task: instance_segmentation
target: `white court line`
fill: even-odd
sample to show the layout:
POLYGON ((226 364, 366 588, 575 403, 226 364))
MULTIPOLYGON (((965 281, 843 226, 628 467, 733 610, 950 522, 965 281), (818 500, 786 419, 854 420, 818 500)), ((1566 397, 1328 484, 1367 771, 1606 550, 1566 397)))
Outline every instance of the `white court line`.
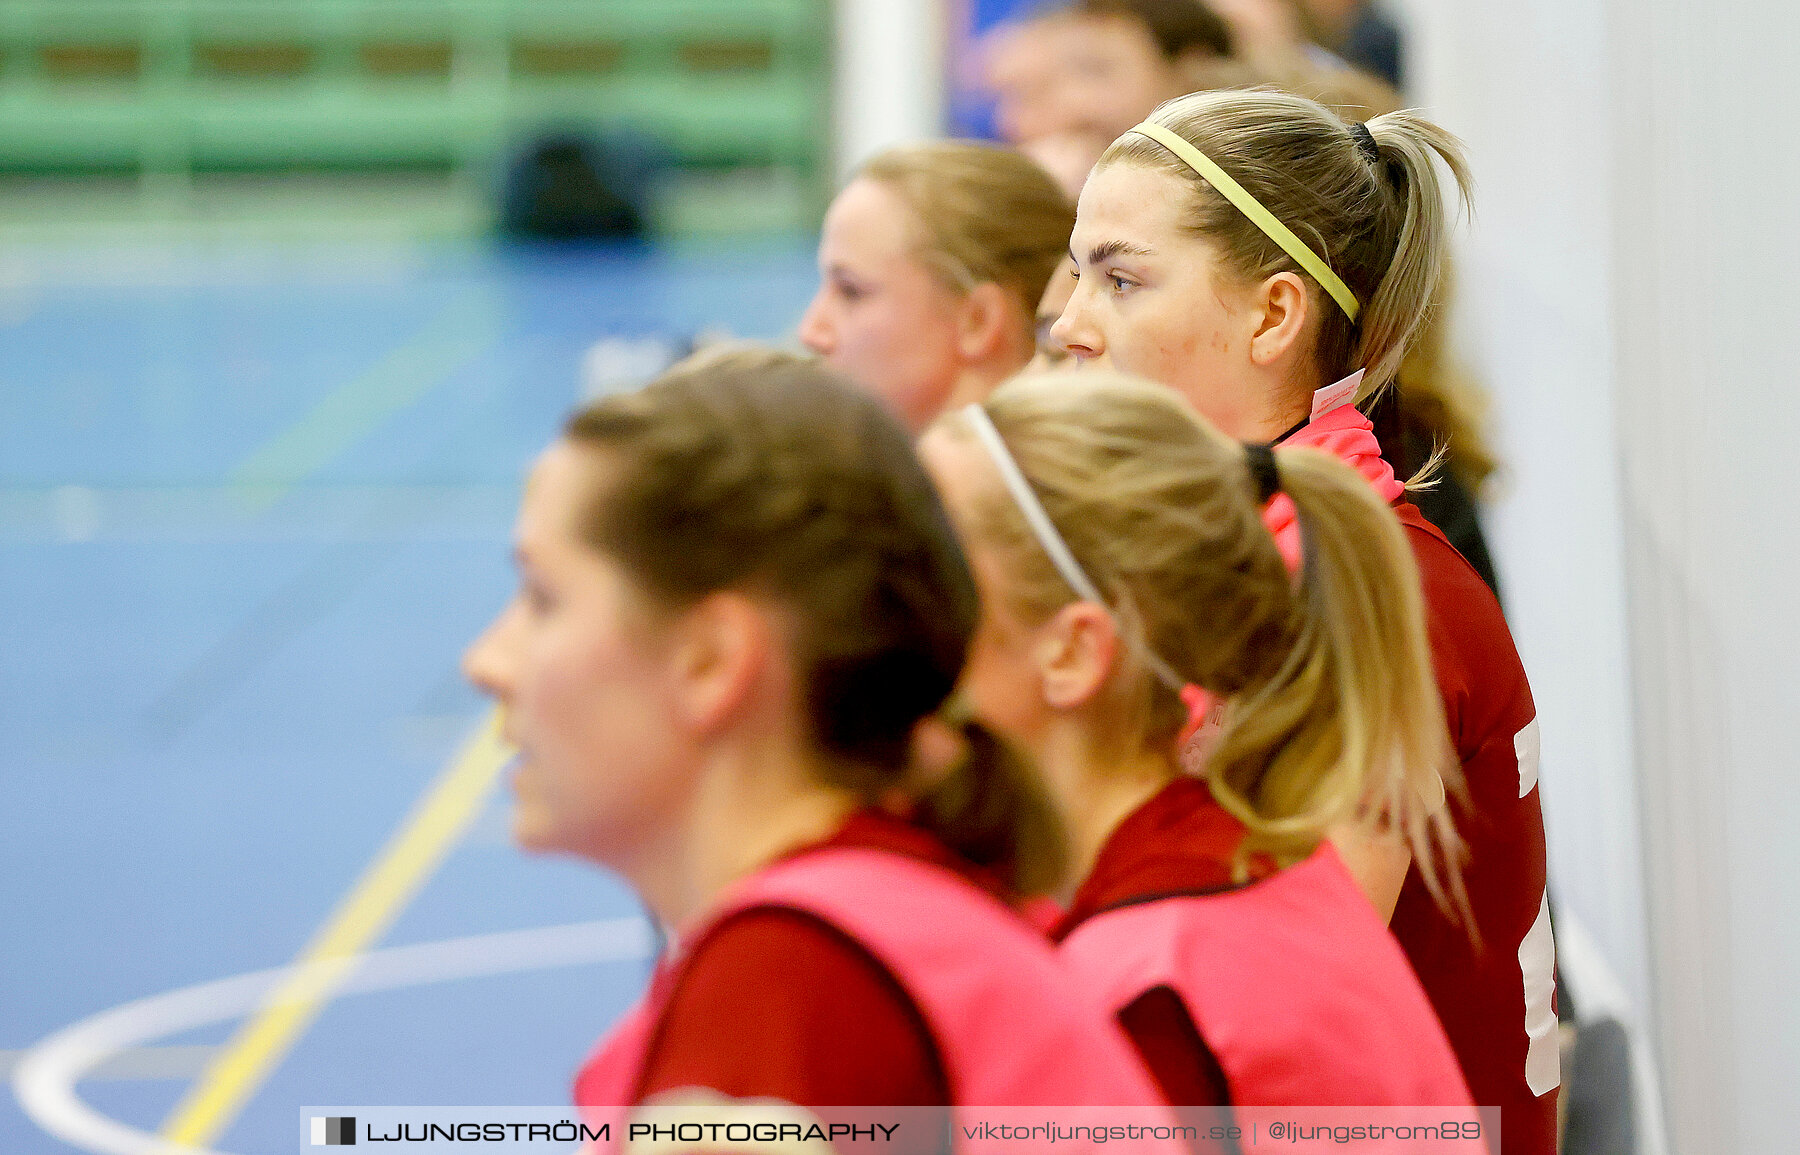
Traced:
MULTIPOLYGON (((216 1045, 171 1045, 127 1049, 88 1073, 86 1079, 116 1081, 191 1080, 200 1076, 220 1051, 216 1045)), ((27 1052, 23 1050, 0 1050, 0 1081, 10 1082, 14 1070, 27 1052)))
MULTIPOLYGON (((186 1030, 236 1018, 258 1007, 271 990, 295 977, 302 965, 296 964, 226 978, 137 1000, 89 1017, 52 1034, 27 1050, 12 1073, 14 1094, 27 1115, 47 1132, 68 1143, 98 1155, 220 1155, 214 1151, 172 1143, 99 1114, 76 1095, 75 1084, 119 1052, 186 1030)), ((639 916, 450 939, 365 953, 341 989, 342 994, 366 993, 461 979, 648 957, 655 950, 652 928, 639 916)))

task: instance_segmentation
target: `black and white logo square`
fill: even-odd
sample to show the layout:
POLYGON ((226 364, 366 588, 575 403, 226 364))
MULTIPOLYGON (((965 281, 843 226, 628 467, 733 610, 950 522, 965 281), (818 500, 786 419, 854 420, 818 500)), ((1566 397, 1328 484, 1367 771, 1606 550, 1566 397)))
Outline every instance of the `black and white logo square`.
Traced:
POLYGON ((356 1141, 356 1117, 310 1117, 311 1145, 316 1146, 339 1145, 354 1145, 356 1141))

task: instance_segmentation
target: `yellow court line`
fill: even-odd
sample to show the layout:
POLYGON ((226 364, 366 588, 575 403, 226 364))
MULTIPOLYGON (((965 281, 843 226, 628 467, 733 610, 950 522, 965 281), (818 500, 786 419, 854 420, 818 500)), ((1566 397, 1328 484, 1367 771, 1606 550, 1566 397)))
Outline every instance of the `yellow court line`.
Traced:
POLYGON ((266 999, 258 1012, 243 1024, 165 1122, 161 1136, 172 1142, 205 1147, 220 1136, 309 1027, 358 963, 360 954, 383 934, 433 873, 478 814, 512 753, 500 734, 500 712, 496 709, 457 755, 298 958, 296 972, 266 999))

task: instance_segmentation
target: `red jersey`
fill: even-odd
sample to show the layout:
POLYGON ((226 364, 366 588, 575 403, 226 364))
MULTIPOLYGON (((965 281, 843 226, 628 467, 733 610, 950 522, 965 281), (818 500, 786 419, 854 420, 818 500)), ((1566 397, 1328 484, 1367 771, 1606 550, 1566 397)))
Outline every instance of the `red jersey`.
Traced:
MULTIPOLYGON (((1173 1155, 1188 1148, 1174 1132, 1176 1120, 1104 1006, 1087 994, 1044 938, 995 895, 971 884, 969 874, 910 853, 840 844, 789 857, 739 878, 687 929, 687 945, 661 962, 644 997, 609 1033, 577 1077, 576 1102, 592 1125, 623 1123, 626 1107, 645 1098, 646 1073, 664 1050, 671 1004, 683 998, 690 965, 733 920, 769 906, 812 917, 889 973, 896 992, 928 1027, 923 1041, 940 1074, 936 1104, 952 1107, 949 1130, 933 1125, 918 1133, 925 1141, 984 1149, 989 1108, 1045 1106, 1133 1109, 1134 1122, 1147 1128, 1135 1148, 1173 1155)), ((872 1051, 855 1010, 846 1018, 780 1033, 808 1055, 854 1054, 839 1037, 853 1036, 855 1050, 872 1051)), ((705 1038, 682 1045, 696 1062, 736 1026, 751 1033, 759 1055, 767 1058, 774 1045, 765 1019, 738 1011, 744 985, 739 982, 736 999, 720 1000, 720 1009, 738 1014, 706 1023, 705 1038)), ((891 1105, 872 1101, 894 1096, 893 1084, 875 1081, 842 1091, 849 1105, 891 1105)), ((1097 1125, 1092 1135, 1068 1133, 1070 1150, 1101 1152, 1109 1136, 1097 1125)), ((774 1097, 767 1080, 752 1074, 749 1088, 759 1100, 774 1097)), ((813 1092, 792 1090, 799 1106, 822 1108, 813 1092)), ((710 1073, 696 1090, 719 1090, 710 1073)), ((876 1065, 891 1062, 889 1054, 871 1053, 876 1065)), ((803 1009, 802 1023, 817 1021, 803 1009)))
MULTIPOLYGON (((915 1003, 870 952, 818 918, 800 911, 766 907, 745 911, 720 926, 697 948, 667 1006, 660 1030, 647 1058, 638 1099, 683 1087, 706 1087, 735 1098, 770 1097, 812 1106, 935 1105, 949 1102, 949 1088, 932 1039, 915 1003)), ((803 851, 848 847, 884 850, 953 869, 970 881, 999 894, 997 883, 921 829, 872 809, 853 816, 834 836, 803 851)))
MULTIPOLYGON (((1477 1105, 1502 1107, 1502 1155, 1555 1155, 1556 1093, 1560 1080, 1554 997, 1554 951, 1546 900, 1546 851, 1537 782, 1539 733, 1528 681, 1497 600, 1475 571, 1405 497, 1365 418, 1349 405, 1316 408, 1312 420, 1281 443, 1325 449, 1358 470, 1401 519, 1419 573, 1435 672, 1446 721, 1468 787, 1470 806, 1455 809, 1456 826, 1469 851, 1463 874, 1480 947, 1433 903, 1416 868, 1409 873, 1390 924, 1447 1031, 1477 1105)), ((1291 500, 1279 494, 1265 510, 1265 518, 1290 564, 1297 559, 1298 537, 1291 500)))
POLYGON ((1444 711, 1469 792, 1468 806, 1457 805, 1454 821, 1469 851, 1462 873, 1480 945, 1436 906, 1416 868, 1409 872, 1390 923, 1454 1045, 1477 1104, 1501 1107, 1503 1155, 1554 1155, 1556 1147, 1556 1094, 1560 1079, 1554 996, 1554 949, 1546 903, 1546 852, 1538 782, 1538 738, 1535 710, 1525 673, 1496 599, 1476 572, 1411 504, 1395 506, 1413 550, 1424 594, 1429 639, 1444 711))

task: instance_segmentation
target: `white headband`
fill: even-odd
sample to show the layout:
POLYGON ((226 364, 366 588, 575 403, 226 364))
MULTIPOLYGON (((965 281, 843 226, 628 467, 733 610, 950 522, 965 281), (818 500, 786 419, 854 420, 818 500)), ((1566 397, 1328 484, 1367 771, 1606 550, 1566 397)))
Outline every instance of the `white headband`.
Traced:
MULTIPOLYGON (((963 411, 976 435, 993 460, 1016 504, 1060 575, 1080 598, 1100 605, 1116 618, 1116 614, 1079 564, 1055 526, 982 405, 975 403, 967 406, 963 411)), ((1146 648, 1141 653, 1142 660, 1162 682, 1179 694, 1187 684, 1167 663, 1146 648)))

